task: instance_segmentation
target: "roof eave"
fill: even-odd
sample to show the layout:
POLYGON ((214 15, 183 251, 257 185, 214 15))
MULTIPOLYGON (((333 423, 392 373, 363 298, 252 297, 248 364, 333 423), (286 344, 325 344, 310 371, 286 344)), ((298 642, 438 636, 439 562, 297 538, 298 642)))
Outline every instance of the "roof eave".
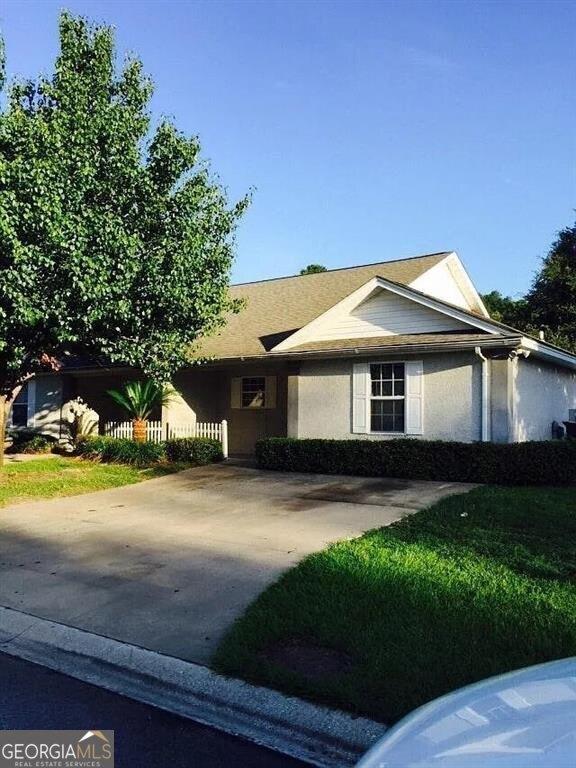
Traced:
POLYGON ((422 354, 438 352, 461 351, 472 350, 479 345, 484 349, 501 349, 505 350, 514 349, 521 345, 522 336, 507 337, 491 336, 487 335, 485 340, 474 339, 455 342, 432 342, 417 344, 380 345, 336 348, 338 349, 300 350, 269 352, 257 355, 222 358, 216 358, 208 363, 212 365, 256 361, 307 359, 311 358, 350 357, 357 355, 367 356, 397 354, 422 354))
POLYGON ((535 339, 527 336, 522 336, 520 344, 522 348, 532 353, 536 356, 553 362, 561 366, 576 369, 576 354, 570 352, 559 347, 535 339))

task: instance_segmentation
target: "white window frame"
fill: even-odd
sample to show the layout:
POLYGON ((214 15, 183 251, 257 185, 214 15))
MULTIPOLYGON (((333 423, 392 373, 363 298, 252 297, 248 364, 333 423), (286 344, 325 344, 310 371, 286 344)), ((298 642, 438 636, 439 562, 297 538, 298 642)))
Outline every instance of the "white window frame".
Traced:
POLYGON ((407 417, 407 396, 406 389, 407 385, 406 360, 395 360, 393 361, 387 360, 385 361, 370 361, 368 364, 368 377, 369 393, 367 398, 368 402, 367 427, 367 434, 382 435, 406 435, 407 417), (371 365, 402 365, 404 373, 403 382, 404 380, 404 395, 376 396, 372 395, 371 365), (372 430, 371 426, 372 422, 372 401, 404 401, 404 428, 402 431, 398 430, 372 430))
POLYGON ((26 387, 27 393, 27 399, 26 403, 27 409, 27 416, 26 425, 13 425, 13 402, 11 405, 7 422, 7 428, 15 430, 24 430, 34 428, 35 424, 36 400, 36 380, 32 378, 26 381, 21 387, 26 387))

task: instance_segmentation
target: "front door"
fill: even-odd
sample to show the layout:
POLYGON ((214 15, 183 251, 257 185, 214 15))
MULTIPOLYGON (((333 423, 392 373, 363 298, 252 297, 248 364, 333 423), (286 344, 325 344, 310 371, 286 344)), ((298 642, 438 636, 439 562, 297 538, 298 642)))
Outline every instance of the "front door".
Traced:
POLYGON ((256 441, 265 437, 286 435, 286 376, 245 375, 231 378, 230 383, 229 438, 229 453, 234 454, 253 454, 256 441))

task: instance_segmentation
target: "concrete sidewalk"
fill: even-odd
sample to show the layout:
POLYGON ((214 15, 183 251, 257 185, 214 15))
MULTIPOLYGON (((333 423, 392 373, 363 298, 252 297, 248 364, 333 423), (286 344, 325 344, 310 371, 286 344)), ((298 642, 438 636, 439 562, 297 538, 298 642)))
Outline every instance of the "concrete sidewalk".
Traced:
POLYGON ((449 494, 466 492, 472 485, 276 473, 223 464, 191 470, 129 486, 72 497, 22 504, 0 509, 0 605, 190 661, 206 665, 224 632, 266 586, 306 555, 340 539, 354 537, 371 528, 386 525, 449 494))

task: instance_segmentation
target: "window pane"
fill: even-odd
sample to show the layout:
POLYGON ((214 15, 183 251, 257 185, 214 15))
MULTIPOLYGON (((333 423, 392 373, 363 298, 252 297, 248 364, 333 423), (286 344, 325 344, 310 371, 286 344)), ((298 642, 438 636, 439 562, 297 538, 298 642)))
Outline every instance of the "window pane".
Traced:
POLYGON ((16 399, 12 407, 12 422, 13 426, 23 427, 27 426, 27 414, 28 408, 27 403, 17 403, 16 399))
POLYGON ((247 408, 254 407, 252 408, 264 407, 265 403, 265 377, 247 377, 242 379, 242 407, 247 408))
POLYGON ((13 403, 12 408, 12 423, 14 426, 23 427, 27 426, 28 420, 28 386, 26 383, 20 390, 13 403))
POLYGON ((394 401, 395 407, 394 422, 393 427, 393 431, 398 432, 404 432, 405 427, 404 424, 404 405, 405 401, 402 400, 398 401, 394 401))
POLYGON ((397 379, 404 379, 404 364, 395 364, 394 367, 394 378, 397 379))
POLYGON ((21 388, 18 394, 14 400, 14 404, 27 404, 28 400, 28 384, 24 384, 21 388))
POLYGON ((387 381, 383 381, 382 384, 382 395, 387 396, 392 396, 393 392, 392 387, 392 382, 393 381, 389 380, 387 381))
POLYGON ((399 396, 403 396, 404 394, 404 380, 400 380, 396 379, 394 383, 394 395, 399 396))
POLYGON ((371 403, 371 430, 375 432, 404 432, 404 400, 373 400, 371 403))
POLYGON ((372 396, 380 396, 382 395, 382 391, 381 382, 379 381, 375 381, 373 380, 371 384, 372 390, 372 396))

